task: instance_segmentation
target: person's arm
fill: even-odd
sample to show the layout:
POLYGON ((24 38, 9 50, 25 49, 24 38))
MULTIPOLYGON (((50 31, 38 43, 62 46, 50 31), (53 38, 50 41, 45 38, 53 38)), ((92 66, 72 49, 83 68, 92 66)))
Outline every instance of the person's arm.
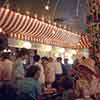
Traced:
POLYGON ((17 65, 13 64, 12 73, 12 80, 15 80, 16 78, 16 66, 17 65))
POLYGON ((1 65, 0 66, 0 80, 4 79, 3 78, 3 69, 1 65))

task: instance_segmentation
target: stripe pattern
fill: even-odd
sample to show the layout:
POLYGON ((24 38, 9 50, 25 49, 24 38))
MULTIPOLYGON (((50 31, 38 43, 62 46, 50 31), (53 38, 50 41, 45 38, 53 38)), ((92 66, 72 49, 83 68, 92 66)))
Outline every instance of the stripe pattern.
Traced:
POLYGON ((82 35, 80 41, 77 46, 77 48, 87 48, 91 47, 91 40, 89 36, 87 35, 82 35))
MULTIPOLYGON (((8 34, 9 34, 10 37, 17 39, 30 41, 35 42, 46 44, 48 44, 56 46, 65 47, 75 48, 78 46, 75 44, 79 43, 79 42, 81 38, 79 34, 76 34, 72 32, 65 30, 61 28, 59 28, 55 25, 52 25, 44 22, 32 17, 20 14, 21 13, 11 11, 11 10, 3 8, 0 8, 0 28, 1 28, 8 34)), ((82 44, 84 40, 81 40, 82 44)))

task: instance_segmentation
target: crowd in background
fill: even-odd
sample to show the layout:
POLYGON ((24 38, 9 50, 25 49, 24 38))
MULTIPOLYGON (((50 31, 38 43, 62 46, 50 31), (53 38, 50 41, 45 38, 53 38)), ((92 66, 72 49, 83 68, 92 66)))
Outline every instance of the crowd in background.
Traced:
MULTIPOLYGON (((89 81, 90 79, 93 74, 95 74, 95 62, 91 59, 86 60, 85 56, 84 58, 83 56, 80 60, 76 59, 73 64, 74 65, 68 64, 68 58, 65 58, 64 61, 61 57, 57 57, 55 60, 53 57, 45 57, 47 56, 41 57, 35 51, 34 55, 27 53, 22 50, 16 54, 15 60, 13 57, 11 57, 9 53, 6 53, 2 52, 0 58, 0 80, 4 82, 0 86, 1 86, 0 91, 0 98, 3 98, 4 93, 6 95, 6 92, 4 91, 7 86, 12 90, 11 93, 10 93, 12 97, 13 98, 12 94, 17 97, 16 98, 16 100, 73 100, 78 97, 85 97, 81 94, 84 92, 81 92, 80 88, 83 88, 82 84, 79 83, 82 83, 78 81, 81 75, 81 78, 85 78, 79 73, 83 73, 83 75, 88 73, 87 78, 89 81), (85 68, 84 66, 87 66, 87 62, 90 67, 92 71, 90 73, 88 70, 84 72, 84 71, 85 70, 80 68, 85 68), (48 97, 48 93, 52 94, 51 97, 48 97), (80 64, 80 63, 82 64, 79 69, 77 66, 81 65, 80 64), (77 87, 78 85, 78 91, 75 93, 77 87), (11 85, 12 87, 13 85, 14 89, 10 88, 11 85), (17 93, 15 92, 13 92, 13 90, 18 91, 17 93), (9 81, 12 81, 10 84, 9 81), (83 72, 79 72, 82 71, 83 70, 83 72), (8 81, 8 84, 5 84, 7 83, 8 81), (2 96, 1 94, 2 91, 2 96), (66 92, 67 90, 67 94, 66 92), (53 94, 54 92, 54 96, 53 94)), ((85 95, 91 96, 89 95, 87 91, 85 91, 85 95)), ((87 88, 88 88, 88 86, 84 87, 87 88)), ((7 96, 4 96, 5 99, 7 96)), ((11 100, 11 99, 9 99, 7 100, 11 100)))

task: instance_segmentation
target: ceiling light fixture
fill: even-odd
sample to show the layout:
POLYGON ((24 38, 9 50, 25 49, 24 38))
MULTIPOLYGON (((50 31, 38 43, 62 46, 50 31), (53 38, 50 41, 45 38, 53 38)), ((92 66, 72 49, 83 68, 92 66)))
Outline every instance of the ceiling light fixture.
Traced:
POLYGON ((49 5, 46 5, 45 7, 45 11, 46 9, 47 11, 50 9, 49 5))
POLYGON ((41 0, 41 2, 43 4, 43 8, 47 11, 49 11, 50 10, 50 0, 46 0, 46 1, 45 0, 41 0), (44 1, 45 1, 45 2, 44 1))

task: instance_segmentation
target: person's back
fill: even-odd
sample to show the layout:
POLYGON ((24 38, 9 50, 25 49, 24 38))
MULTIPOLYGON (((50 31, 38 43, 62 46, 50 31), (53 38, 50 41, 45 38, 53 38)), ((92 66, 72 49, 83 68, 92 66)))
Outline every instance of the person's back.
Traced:
POLYGON ((41 63, 44 69, 45 81, 47 84, 48 78, 48 58, 45 56, 41 58, 41 63))
POLYGON ((66 73, 67 73, 72 69, 72 65, 67 62, 69 61, 66 57, 64 60, 64 65, 63 65, 65 72, 66 73))
POLYGON ((3 66, 3 80, 12 80, 13 74, 13 62, 8 59, 6 59, 2 62, 3 66))
POLYGON ((49 62, 47 65, 47 74, 48 72, 47 77, 47 81, 51 83, 53 83, 55 81, 56 71, 55 63, 53 62, 49 62))
POLYGON ((64 69, 67 73, 68 72, 72 69, 72 65, 70 64, 64 64, 63 67, 64 65, 64 69))
POLYGON ((13 63, 9 58, 9 53, 2 53, 0 59, 0 72, 1 76, 0 74, 0 80, 12 80, 13 76, 13 66, 14 68, 13 63))
POLYGON ((41 71, 40 74, 39 81, 44 84, 45 82, 45 78, 44 69, 41 63, 37 62, 33 64, 38 65, 41 71))

